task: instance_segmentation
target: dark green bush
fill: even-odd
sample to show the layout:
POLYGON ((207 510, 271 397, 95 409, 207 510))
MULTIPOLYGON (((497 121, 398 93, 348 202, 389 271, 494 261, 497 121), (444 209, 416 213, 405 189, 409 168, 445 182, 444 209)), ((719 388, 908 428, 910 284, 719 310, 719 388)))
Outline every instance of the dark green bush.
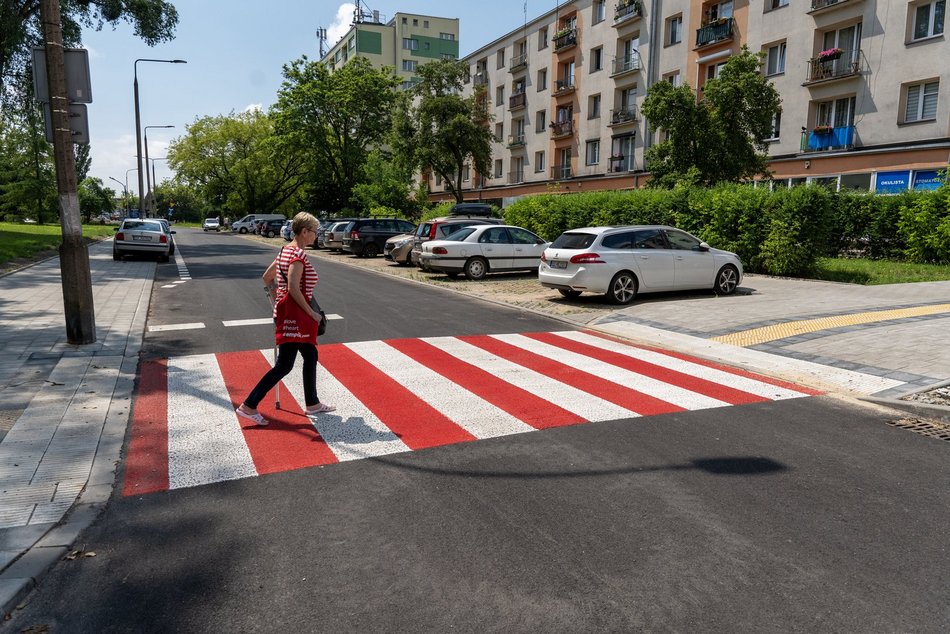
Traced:
POLYGON ((950 185, 946 185, 939 190, 920 194, 912 198, 906 199, 900 209, 899 229, 907 243, 903 254, 907 260, 917 263, 932 263, 939 264, 950 263, 950 185))

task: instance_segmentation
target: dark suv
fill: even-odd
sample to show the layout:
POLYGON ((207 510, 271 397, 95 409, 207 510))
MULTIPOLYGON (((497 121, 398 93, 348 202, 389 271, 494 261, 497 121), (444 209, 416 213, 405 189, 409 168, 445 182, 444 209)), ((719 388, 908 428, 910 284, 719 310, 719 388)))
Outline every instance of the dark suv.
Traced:
POLYGON ((451 209, 449 216, 431 219, 420 223, 414 234, 411 258, 412 263, 421 266, 419 256, 421 252, 423 242, 442 239, 454 231, 473 225, 490 224, 504 224, 504 220, 492 216, 493 209, 490 205, 482 203, 462 203, 454 205, 451 209))
POLYGON ((374 257, 382 253, 387 240, 396 235, 407 233, 412 233, 415 229, 415 225, 406 220, 393 218, 365 218, 352 221, 345 229, 342 242, 342 250, 353 254, 359 257, 374 257))

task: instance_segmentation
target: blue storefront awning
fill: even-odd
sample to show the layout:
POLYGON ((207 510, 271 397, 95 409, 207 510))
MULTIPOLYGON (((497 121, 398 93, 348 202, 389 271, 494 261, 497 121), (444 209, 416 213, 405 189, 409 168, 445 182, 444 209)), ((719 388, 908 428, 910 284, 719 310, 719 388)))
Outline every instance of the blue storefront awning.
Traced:
POLYGON ((907 190, 910 185, 910 170, 899 171, 877 172, 875 179, 875 191, 879 193, 899 193, 907 190))

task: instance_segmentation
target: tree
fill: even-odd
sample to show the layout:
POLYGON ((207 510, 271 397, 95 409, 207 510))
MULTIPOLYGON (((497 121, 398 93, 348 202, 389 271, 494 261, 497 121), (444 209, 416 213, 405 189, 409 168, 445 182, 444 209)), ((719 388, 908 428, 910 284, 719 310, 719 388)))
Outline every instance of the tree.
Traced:
POLYGON ((38 122, 40 116, 35 106, 25 112, 7 108, 0 119, 0 215, 15 218, 30 216, 41 224, 48 218, 58 218, 58 201, 51 145, 45 141, 44 134, 38 122))
POLYGON ((396 116, 391 141, 394 152, 415 168, 424 172, 431 171, 439 175, 458 202, 463 200, 462 184, 465 167, 469 166, 481 174, 489 173, 491 161, 491 144, 494 138, 489 128, 491 116, 487 109, 484 87, 478 85, 473 95, 466 97, 461 96, 463 79, 468 71, 467 65, 462 60, 440 60, 417 67, 417 74, 421 81, 411 91, 416 103, 404 99, 396 116))
POLYGON ((370 153, 365 166, 364 182, 356 184, 353 189, 353 199, 360 204, 363 209, 370 209, 376 207, 386 207, 397 211, 411 221, 419 218, 419 206, 410 193, 412 178, 412 171, 391 157, 386 156, 379 150, 370 153))
POLYGON ((651 171, 650 187, 668 187, 685 180, 710 185, 720 182, 736 182, 768 172, 767 138, 772 136, 772 121, 782 102, 773 85, 761 73, 762 55, 752 53, 744 46, 741 53, 730 58, 721 71, 719 78, 707 81, 702 88, 702 98, 698 102, 689 85, 674 87, 669 82, 658 82, 651 87, 642 108, 652 130, 664 130, 666 139, 650 148, 646 155, 647 168, 651 171))
POLYGON ((83 222, 89 223, 93 216, 114 211, 115 205, 115 190, 105 187, 101 179, 92 176, 80 182, 78 186, 78 195, 83 222))
POLYGON ((301 187, 306 170, 306 160, 302 153, 285 139, 275 135, 273 117, 263 112, 255 110, 236 115, 199 118, 188 127, 185 136, 172 142, 168 151, 169 164, 178 174, 181 183, 195 188, 212 208, 228 210, 236 214, 277 211, 292 207, 291 203, 301 187))
POLYGON ((171 209, 171 218, 176 221, 199 221, 212 214, 205 213, 211 209, 201 196, 199 191, 195 188, 177 180, 177 179, 164 181, 153 188, 154 195, 159 215, 164 217, 171 209))
POLYGON ((323 62, 309 60, 305 56, 284 67, 284 78, 274 110, 279 135, 311 159, 311 173, 308 179, 308 194, 317 207, 334 211, 354 207, 353 187, 364 180, 364 167, 369 151, 382 143, 390 128, 398 81, 390 69, 376 69, 365 57, 357 57, 332 73, 323 62), (319 192, 327 194, 322 202, 314 194, 319 192))

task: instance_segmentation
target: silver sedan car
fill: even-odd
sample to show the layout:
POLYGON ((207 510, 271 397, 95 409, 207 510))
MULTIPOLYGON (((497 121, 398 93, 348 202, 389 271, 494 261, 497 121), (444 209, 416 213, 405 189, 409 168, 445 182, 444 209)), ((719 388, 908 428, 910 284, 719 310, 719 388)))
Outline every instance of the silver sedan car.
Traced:
POLYGON ((654 225, 650 226, 594 227, 569 230, 557 238, 544 252, 539 269, 539 280, 543 286, 557 290, 566 297, 578 297, 582 292, 603 293, 612 304, 628 304, 640 293, 695 289, 709 289, 724 295, 733 293, 742 280, 743 267, 739 257, 733 253, 713 248, 692 235, 671 227, 654 225))
POLYGON ((156 219, 124 219, 117 229, 113 245, 113 260, 120 260, 123 255, 140 254, 156 255, 159 262, 167 262, 172 251, 171 235, 165 231, 161 222, 156 219))

